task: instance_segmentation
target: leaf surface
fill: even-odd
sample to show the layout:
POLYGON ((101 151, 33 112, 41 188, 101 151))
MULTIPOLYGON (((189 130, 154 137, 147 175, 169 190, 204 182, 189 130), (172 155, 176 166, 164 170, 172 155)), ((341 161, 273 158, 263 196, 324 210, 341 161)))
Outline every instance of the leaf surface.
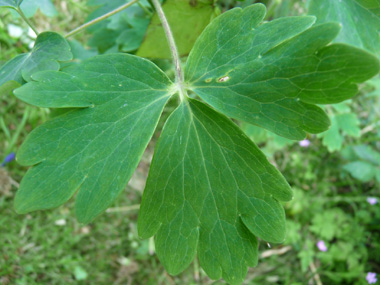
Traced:
MULTIPOLYGON (((359 119, 357 118, 356 114, 352 113, 338 113, 331 118, 331 126, 329 130, 318 135, 319 137, 323 137, 322 143, 328 148, 329 152, 333 152, 336 151, 341 150, 343 143, 345 139, 345 135, 353 137, 360 137, 359 119)), ((347 110, 350 111, 350 108, 347 110)))
POLYGON ((342 42, 366 49, 380 56, 380 39, 379 35, 380 31, 380 1, 376 0, 342 0, 338 1, 324 0, 311 0, 308 13, 317 16, 318 23, 322 23, 332 21, 336 21, 342 23, 342 31, 335 40, 337 42, 342 42))
POLYGON ((324 138, 322 140, 323 145, 327 147, 329 152, 339 151, 342 147, 344 139, 343 135, 340 132, 339 124, 336 117, 331 118, 331 127, 325 132, 320 134, 319 136, 324 138))
POLYGON ((39 8, 44 15, 45 15, 49 17, 53 17, 58 15, 58 12, 55 7, 52 1, 53 0, 23 0, 23 1, 20 6, 21 10, 24 12, 25 16, 29 18, 34 16, 39 8))
POLYGON ((337 121, 340 128, 344 133, 348 135, 356 138, 360 137, 360 130, 359 126, 360 122, 356 114, 352 113, 343 113, 345 114, 340 114, 336 116, 337 121))
POLYGON ((13 80, 10 80, 0 86, 0 96, 7 95, 12 95, 12 91, 18 87, 22 86, 21 85, 21 84, 13 80))
MULTIPOLYGON (((162 6, 163 9, 174 36, 180 56, 188 55, 196 40, 202 32, 205 27, 210 23, 215 14, 212 0, 195 1, 187 0, 167 0, 162 6)), ((153 17, 146 32, 144 40, 136 55, 149 58, 156 58, 160 59, 171 58, 170 48, 169 48, 163 28, 157 13, 153 17)))
POLYGON ((249 138, 233 123, 229 119, 198 101, 190 99, 187 103, 182 103, 167 120, 157 145, 143 197, 138 220, 138 229, 140 237, 147 238, 156 234, 155 241, 157 254, 169 273, 178 274, 186 268, 197 254, 202 267, 213 280, 222 277, 227 281, 234 284, 242 282, 247 272, 247 267, 256 265, 258 256, 256 236, 270 242, 282 242, 285 237, 285 217, 283 208, 277 200, 289 201, 292 195, 289 185, 274 166, 270 164, 265 156, 249 138))
MULTIPOLYGON (((103 21, 100 22, 86 29, 94 35, 89 41, 88 44, 93 47, 97 47, 101 53, 114 49, 117 50, 118 48, 123 51, 129 52, 137 49, 140 45, 142 41, 149 22, 149 17, 141 7, 135 4, 103 21)), ((88 20, 91 20, 104 14, 126 3, 124 0, 106 1, 102 0, 103 1, 92 1, 91 5, 102 5, 88 16, 88 20)), ((140 1, 139 4, 146 6, 150 4, 140 1)))
POLYGON ((14 92, 18 98, 35 106, 57 108, 76 108, 43 124, 31 132, 19 150, 17 156, 18 162, 23 165, 34 165, 24 177, 21 183, 15 199, 15 209, 20 213, 56 207, 66 202, 78 190, 75 207, 79 222, 87 223, 107 208, 124 188, 134 171, 153 133, 164 106, 170 95, 168 89, 172 84, 165 74, 150 62, 134 56, 123 54, 112 54, 94 57, 77 65, 70 66, 63 72, 45 71, 33 75, 34 81, 23 86, 14 92))
POLYGON ((46 70, 59 70, 60 66, 59 61, 67 61, 72 59, 72 55, 70 47, 67 41, 60 35, 54 32, 42 32, 37 38, 34 47, 29 53, 21 54, 12 59, 0 67, 0 87, 7 82, 12 80, 22 84, 31 80, 31 75, 36 72, 46 70))
POLYGON ((17 7, 21 4, 23 0, 0 0, 0 8, 3 7, 11 8, 16 9, 17 9, 17 7))
POLYGON ((356 155, 360 158, 368 161, 376 165, 380 166, 380 151, 377 151, 370 146, 368 145, 363 145, 365 144, 356 146, 353 148, 356 155))
POLYGON ((359 180, 364 182, 368 182, 374 178, 376 174, 376 167, 372 164, 365 161, 355 161, 344 165, 343 169, 347 171, 355 178, 359 180))
POLYGON ((266 23, 261 23, 266 13, 264 4, 255 4, 244 9, 236 8, 228 11, 215 19, 204 31, 197 41, 188 59, 185 72, 188 87, 213 107, 227 115, 265 128, 277 134, 290 139, 303 139, 307 133, 318 133, 326 130, 330 123, 326 113, 315 104, 325 104, 338 103, 357 94, 357 84, 366 80, 378 73, 379 63, 376 57, 362 50, 343 44, 327 45, 339 34, 340 26, 336 23, 329 23, 313 26, 316 18, 309 16, 280 18, 266 23))
POLYGON ((129 20, 129 28, 124 30, 119 36, 116 40, 117 43, 121 45, 121 50, 125 52, 129 52, 137 50, 140 46, 143 40, 145 32, 147 29, 149 23, 149 19, 141 17, 140 18, 136 17, 129 20))

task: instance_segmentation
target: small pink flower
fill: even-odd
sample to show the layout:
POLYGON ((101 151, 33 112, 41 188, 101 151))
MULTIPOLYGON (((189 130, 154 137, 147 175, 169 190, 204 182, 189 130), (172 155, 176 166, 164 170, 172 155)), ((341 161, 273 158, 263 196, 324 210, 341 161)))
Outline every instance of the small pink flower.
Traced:
POLYGON ((310 143, 311 142, 307 139, 305 139, 301 141, 300 140, 299 145, 302 147, 306 147, 304 148, 309 147, 310 143))
POLYGON ((326 252, 328 250, 326 245, 324 241, 322 240, 321 240, 317 242, 317 246, 320 251, 326 252))
POLYGON ((377 282, 376 273, 370 272, 368 272, 366 278, 366 279, 368 283, 369 284, 373 284, 377 282))
POLYGON ((367 197, 367 202, 372 205, 374 205, 378 203, 378 199, 374 197, 367 197))

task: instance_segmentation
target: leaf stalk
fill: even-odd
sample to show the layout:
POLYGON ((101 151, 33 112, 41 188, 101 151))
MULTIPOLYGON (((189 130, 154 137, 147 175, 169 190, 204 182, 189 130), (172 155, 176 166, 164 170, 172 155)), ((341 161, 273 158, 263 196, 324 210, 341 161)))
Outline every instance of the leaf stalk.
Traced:
POLYGON ((180 58, 177 47, 175 43, 174 37, 169 24, 159 1, 160 0, 152 0, 152 2, 154 6, 162 24, 170 49, 175 68, 175 76, 177 88, 180 96, 181 101, 183 101, 185 97, 186 92, 184 86, 184 76, 181 64, 180 58))
POLYGON ((21 17, 26 23, 34 32, 38 37, 39 32, 38 31, 34 25, 32 23, 25 15, 22 11, 18 5, 16 10, 21 17))
POLYGON ((88 22, 69 32, 65 35, 65 38, 68 38, 72 36, 97 23, 114 15, 125 9, 138 2, 138 0, 133 0, 129 2, 105 14, 88 22))

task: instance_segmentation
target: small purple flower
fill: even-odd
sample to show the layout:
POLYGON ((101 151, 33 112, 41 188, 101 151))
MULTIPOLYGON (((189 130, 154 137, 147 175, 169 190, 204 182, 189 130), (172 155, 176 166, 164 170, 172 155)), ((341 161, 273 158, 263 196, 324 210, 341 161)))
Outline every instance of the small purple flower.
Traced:
POLYGON ((368 272, 366 278, 366 279, 368 283, 369 284, 373 284, 377 282, 376 273, 370 272, 368 272))
POLYGON ((305 148, 309 147, 310 143, 311 142, 307 139, 305 139, 301 141, 300 140, 299 144, 301 147, 305 147, 305 148))
POLYGON ((378 203, 378 199, 374 197, 367 197, 367 202, 372 205, 374 205, 378 203))
POLYGON ((15 158, 15 154, 16 153, 12 152, 6 156, 2 164, 1 165, 2 167, 6 165, 8 163, 14 160, 15 158))
POLYGON ((325 252, 327 251, 327 247, 324 241, 322 240, 321 240, 317 242, 317 246, 319 250, 325 252))

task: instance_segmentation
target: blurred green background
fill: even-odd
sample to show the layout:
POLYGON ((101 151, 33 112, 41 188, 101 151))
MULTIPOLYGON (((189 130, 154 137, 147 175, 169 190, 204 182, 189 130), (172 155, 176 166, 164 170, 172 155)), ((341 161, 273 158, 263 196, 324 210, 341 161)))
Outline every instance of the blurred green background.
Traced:
MULTIPOLYGON (((295 199, 286 205, 288 235, 284 244, 279 245, 260 243, 260 258, 258 267, 250 269, 245 284, 368 284, 366 277, 369 272, 380 272, 380 79, 376 77, 360 87, 360 94, 345 103, 324 106, 333 122, 330 130, 301 142, 290 141, 253 126, 237 122, 243 129, 264 151, 272 163, 278 167, 294 189, 295 199)), ((74 218, 72 201, 54 210, 18 215, 13 210, 13 199, 20 181, 27 169, 12 161, 0 168, 0 284, 221 284, 225 281, 211 281, 195 261, 186 271, 174 277, 167 274, 155 255, 153 240, 139 240, 136 227, 138 209, 156 142, 165 119, 173 109, 174 104, 169 102, 153 139, 149 145, 137 170, 124 193, 110 209, 89 225, 81 225, 74 218)), ((154 11, 147 0, 132 7, 75 36, 70 41, 75 58, 73 62, 63 64, 61 68, 97 54, 112 52, 128 52, 155 58, 154 62, 172 77, 173 73, 170 59, 165 59, 165 52, 151 50, 158 40, 149 37, 150 29, 156 28, 149 24, 154 11)), ((41 1, 25 0, 22 9, 40 31, 52 30, 64 34, 84 23, 121 5, 127 1, 79 0, 47 0, 41 1)), ((53 115, 53 110, 35 108, 17 100, 10 94, 2 94, 0 98, 0 162, 17 149, 30 131, 53 115)), ((0 66, 20 53, 27 52, 33 46, 34 34, 16 13, 0 8, 0 66)), ((220 13, 230 8, 261 2, 268 6, 268 19, 290 15, 304 15, 307 11, 307 1, 281 0, 255 1, 226 1, 202 1, 202 19, 207 16, 207 22, 220 13)), ((191 39, 180 39, 184 56, 192 45, 191 39)), ((199 34, 203 28, 193 32, 199 34)))

